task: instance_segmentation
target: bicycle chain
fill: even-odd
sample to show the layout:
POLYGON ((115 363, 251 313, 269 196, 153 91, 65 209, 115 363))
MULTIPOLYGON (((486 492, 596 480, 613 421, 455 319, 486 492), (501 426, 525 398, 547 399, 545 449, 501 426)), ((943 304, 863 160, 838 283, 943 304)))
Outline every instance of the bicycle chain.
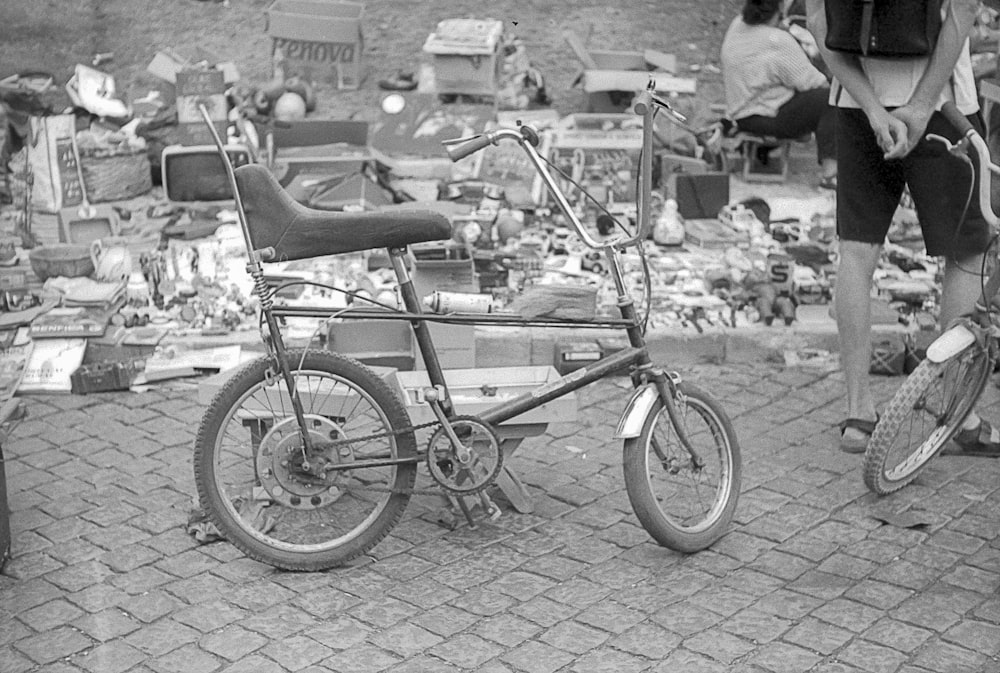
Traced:
MULTIPOLYGON (((412 432, 440 425, 440 421, 436 420, 390 432, 377 433, 359 437, 335 440, 319 445, 324 448, 329 447, 335 448, 352 444, 390 436, 396 437, 408 432, 412 432)), ((400 489, 372 486, 367 486, 354 489, 346 489, 350 490, 415 495, 444 495, 444 491, 439 487, 435 489, 420 489, 414 488, 400 489)))

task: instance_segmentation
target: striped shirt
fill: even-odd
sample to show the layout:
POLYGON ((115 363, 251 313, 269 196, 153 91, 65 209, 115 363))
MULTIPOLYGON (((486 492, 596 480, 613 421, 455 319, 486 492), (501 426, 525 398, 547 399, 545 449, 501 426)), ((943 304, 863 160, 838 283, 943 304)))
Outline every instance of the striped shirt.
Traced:
POLYGON ((737 120, 753 115, 776 117, 779 108, 790 100, 795 93, 828 86, 827 78, 811 63, 796 39, 785 30, 766 25, 748 25, 738 16, 732 22, 723 39, 720 54, 728 118, 737 120))

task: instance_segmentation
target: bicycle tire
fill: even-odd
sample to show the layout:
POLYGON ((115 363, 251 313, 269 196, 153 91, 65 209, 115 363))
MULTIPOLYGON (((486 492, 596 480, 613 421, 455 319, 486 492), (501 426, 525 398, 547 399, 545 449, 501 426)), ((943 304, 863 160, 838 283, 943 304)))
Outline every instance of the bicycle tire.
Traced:
POLYGON ((879 496, 895 492, 914 480, 921 470, 945 445, 955 434, 973 408, 988 380, 990 355, 986 348, 976 343, 943 362, 922 361, 897 391, 877 423, 864 454, 863 474, 866 486, 879 496), (900 447, 900 459, 896 461, 894 447, 900 447), (941 388, 940 400, 935 393, 937 387, 941 388))
MULTIPOLYGON (((285 570, 316 571, 338 566, 369 551, 398 523, 406 507, 416 478, 416 463, 334 472, 335 476, 313 481, 288 467, 300 458, 301 437, 282 376, 271 376, 272 359, 264 356, 245 365, 217 392, 200 422, 195 442, 194 468, 199 500, 209 519, 231 543, 253 559, 285 570)), ((313 459, 339 463, 375 457, 415 457, 416 441, 403 403, 389 385, 365 365, 334 353, 293 349, 286 353, 312 436, 319 439, 357 438, 357 442, 327 449, 313 459)))
POLYGON ((694 467, 685 448, 681 445, 662 400, 658 399, 645 419, 639 436, 625 440, 623 450, 623 463, 626 488, 633 509, 644 529, 660 544, 676 551, 690 553, 708 548, 728 530, 736 507, 741 481, 741 455, 735 432, 720 404, 698 387, 684 383, 679 385, 675 401, 678 417, 683 419, 687 435, 707 464, 700 470, 694 467), (687 513, 673 510, 674 506, 683 507, 682 497, 695 495, 696 506, 687 513), (718 478, 717 483, 709 489, 698 488, 711 477, 718 478), (660 489, 660 479, 672 479, 665 489, 660 489), (658 441, 663 458, 658 455, 654 438, 658 441), (700 490, 711 490, 711 501, 700 490))

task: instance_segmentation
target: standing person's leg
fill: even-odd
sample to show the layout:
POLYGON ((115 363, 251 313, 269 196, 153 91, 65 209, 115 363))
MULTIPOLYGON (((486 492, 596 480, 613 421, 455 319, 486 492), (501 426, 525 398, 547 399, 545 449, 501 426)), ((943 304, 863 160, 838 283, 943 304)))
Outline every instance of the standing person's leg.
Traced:
POLYGON ((847 419, 841 426, 841 449, 850 452, 863 452, 873 428, 876 412, 869 379, 871 360, 871 286, 880 253, 905 183, 900 162, 885 162, 866 115, 859 110, 842 109, 837 111, 836 130, 837 160, 841 169, 837 186, 837 228, 840 258, 834 291, 834 308, 840 342, 841 365, 845 378, 847 398, 847 419))
MULTIPOLYGON (((842 239, 839 243, 840 257, 834 291, 834 306, 839 338, 841 366, 844 373, 847 392, 847 418, 862 421, 875 421, 876 411, 869 383, 869 372, 871 365, 871 306, 870 295, 873 276, 881 253, 881 245, 842 239)), ((848 426, 842 429, 842 444, 846 451, 858 446, 862 451, 870 433, 858 427, 848 426)))

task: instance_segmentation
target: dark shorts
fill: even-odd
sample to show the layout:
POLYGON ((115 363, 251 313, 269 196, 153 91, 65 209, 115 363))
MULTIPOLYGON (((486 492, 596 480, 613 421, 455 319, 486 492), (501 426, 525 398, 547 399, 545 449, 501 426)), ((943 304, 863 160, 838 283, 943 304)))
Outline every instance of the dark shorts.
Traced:
MULTIPOLYGON (((989 227, 980 214, 977 188, 973 190, 973 178, 970 165, 949 154, 942 143, 925 139, 928 133, 934 133, 955 142, 960 135, 940 112, 932 114, 923 140, 903 159, 885 162, 866 115, 859 109, 838 109, 836 141, 838 162, 837 217, 837 234, 843 240, 880 244, 884 242, 904 188, 908 186, 920 224, 927 253, 932 256, 964 256, 986 251, 990 235, 989 227)), ((980 133, 983 127, 977 114, 968 118, 980 133)))

